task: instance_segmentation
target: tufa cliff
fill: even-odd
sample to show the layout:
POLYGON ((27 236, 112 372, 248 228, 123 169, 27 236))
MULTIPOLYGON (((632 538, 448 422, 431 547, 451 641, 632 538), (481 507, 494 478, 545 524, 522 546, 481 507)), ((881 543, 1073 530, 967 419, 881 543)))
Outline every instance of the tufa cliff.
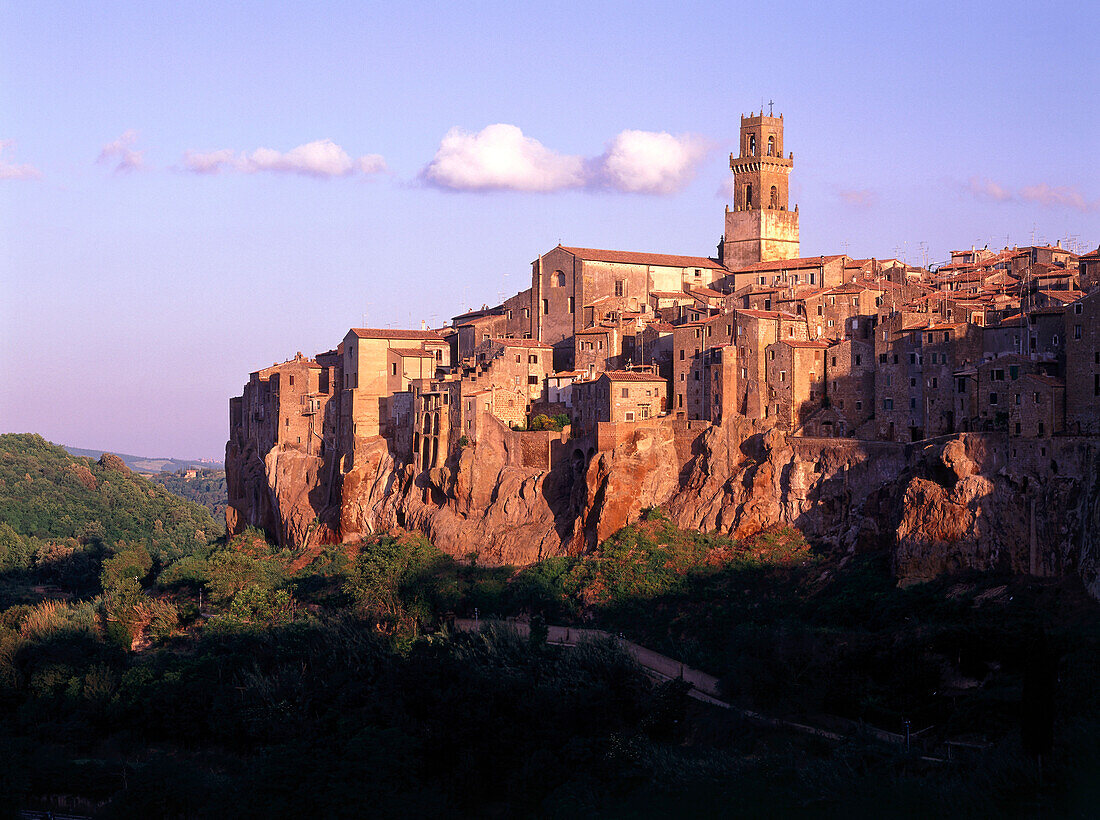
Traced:
POLYGON ((371 532, 401 528, 421 531, 443 550, 460 557, 476 554, 481 562, 525 564, 553 555, 577 554, 591 548, 652 506, 663 506, 678 526, 745 536, 778 523, 796 526, 815 544, 839 552, 890 549, 899 582, 915 582, 960 569, 994 569, 1041 575, 1078 574, 1094 596, 1100 597, 1098 442, 1085 438, 1013 439, 997 434, 966 434, 910 444, 793 437, 748 419, 734 418, 717 425, 660 419, 601 432, 601 438, 568 439, 568 434, 515 433, 494 419, 475 444, 457 448, 443 466, 421 472, 394 460, 386 439, 377 438, 356 449, 353 466, 341 473, 330 460, 277 446, 265 454, 230 443, 225 457, 230 496, 226 522, 231 533, 250 525, 264 529, 283 545, 309 552, 323 544, 356 540, 371 532), (540 470, 524 458, 531 436, 544 436, 551 456, 540 470))

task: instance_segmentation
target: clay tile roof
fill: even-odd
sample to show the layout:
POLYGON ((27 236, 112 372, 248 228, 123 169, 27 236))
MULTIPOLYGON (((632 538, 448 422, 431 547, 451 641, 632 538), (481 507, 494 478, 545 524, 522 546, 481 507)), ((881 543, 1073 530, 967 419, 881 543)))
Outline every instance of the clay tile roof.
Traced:
POLYGON ((804 317, 797 316, 792 314, 775 311, 768 311, 753 309, 739 309, 734 310, 738 314, 760 319, 779 320, 779 319, 805 321, 804 317))
POLYGON ((671 332, 674 330, 674 326, 666 322, 649 322, 646 327, 654 330, 658 332, 671 332))
POLYGON ((417 358, 434 358, 434 353, 422 349, 404 348, 390 348, 391 352, 399 356, 417 358))
POLYGON ((531 339, 500 339, 494 341, 498 342, 505 347, 533 348, 544 349, 552 349, 552 345, 547 343, 531 339))
POLYGON ((813 340, 808 341, 796 340, 781 340, 783 344, 796 348, 826 349, 831 345, 828 343, 823 341, 813 340))
POLYGON ((697 294, 709 298, 724 298, 726 294, 720 292, 704 286, 690 286, 689 288, 692 294, 697 294))
POLYGON ((1065 388, 1065 380, 1041 374, 1025 374, 1025 377, 1045 385, 1056 388, 1065 388))
POLYGON ((691 298, 690 294, 680 291, 650 291, 650 296, 661 298, 680 298, 689 299, 691 298))
POLYGON ((629 381, 652 382, 663 382, 666 380, 661 376, 656 374, 652 374, 634 371, 616 371, 612 370, 603 372, 611 381, 629 381))
POLYGON ((572 370, 574 371, 559 371, 549 374, 548 378, 552 379, 559 378, 574 378, 582 374, 584 371, 572 370))
POLYGON ((1078 291, 1055 290, 1043 289, 1039 291, 1047 297, 1061 301, 1066 303, 1076 301, 1086 294, 1082 292, 1078 291))
POLYGON ((687 268, 687 267, 725 270, 724 266, 715 259, 703 257, 660 254, 560 246, 564 250, 579 258, 590 261, 598 261, 628 264, 636 264, 687 268))
POLYGON ((444 341, 437 331, 412 330, 378 328, 352 328, 349 332, 360 338, 415 340, 444 341))
POLYGON ((822 264, 844 258, 843 255, 829 255, 760 262, 732 269, 736 272, 768 271, 775 270, 789 270, 820 267, 822 264))

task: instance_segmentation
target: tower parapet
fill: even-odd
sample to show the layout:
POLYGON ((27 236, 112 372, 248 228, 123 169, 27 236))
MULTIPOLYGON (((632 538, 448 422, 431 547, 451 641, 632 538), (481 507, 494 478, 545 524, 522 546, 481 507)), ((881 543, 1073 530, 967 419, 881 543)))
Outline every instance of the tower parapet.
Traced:
POLYGON ((728 267, 736 267, 756 262, 799 257, 800 250, 797 206, 792 212, 789 206, 789 176, 793 166, 793 152, 784 158, 784 123, 782 114, 777 117, 761 113, 757 115, 742 116, 740 128, 740 155, 730 155, 730 168, 733 173, 732 197, 734 206, 726 208, 725 231, 719 250, 721 261, 728 267))

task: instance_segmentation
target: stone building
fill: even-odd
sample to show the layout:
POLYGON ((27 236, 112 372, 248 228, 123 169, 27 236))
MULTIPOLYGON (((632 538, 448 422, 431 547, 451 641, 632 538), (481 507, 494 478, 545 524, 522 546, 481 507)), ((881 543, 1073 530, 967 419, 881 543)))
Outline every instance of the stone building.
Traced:
MULTIPOLYGON (((363 439, 386 434, 386 424, 390 414, 385 402, 394 392, 392 387, 404 383, 403 389, 407 389, 404 371, 396 372, 395 367, 402 368, 392 350, 419 349, 431 353, 437 367, 449 367, 450 347, 445 339, 435 331, 404 330, 369 328, 352 328, 343 339, 344 354, 343 375, 344 379, 343 416, 341 427, 347 437, 341 444, 341 450, 351 453, 355 439, 363 439)), ((416 368, 424 367, 423 362, 417 361, 416 368)))
POLYGON ((643 371, 606 371, 594 380, 578 381, 573 384, 573 433, 577 436, 593 434, 598 423, 633 423, 657 417, 666 411, 667 395, 667 382, 657 374, 643 371))
POLYGON ((574 335, 585 327, 583 308, 601 302, 600 309, 610 313, 639 312, 648 310, 651 292, 682 292, 687 284, 708 286, 728 273, 718 261, 709 258, 568 247, 560 245, 536 259, 532 266, 531 310, 533 319, 532 337, 551 345, 555 350, 554 370, 574 369, 574 335))
POLYGON ((875 384, 874 344, 872 339, 863 339, 857 334, 836 342, 827 349, 826 374, 826 390, 830 405, 836 414, 834 434, 841 436, 853 434, 874 416, 875 384))
POLYGON ((1078 279, 1080 289, 1089 294, 1100 285, 1100 246, 1096 250, 1078 257, 1078 279))
POLYGON ((1010 435, 1034 438, 1043 438, 1064 432, 1066 415, 1065 408, 1066 385, 1064 380, 1041 374, 1031 373, 1022 377, 1010 392, 1012 400, 1008 405, 1008 431, 1010 435))
POLYGON ((1064 317, 1067 328, 1065 377, 1066 391, 1066 417, 1067 431, 1073 434, 1100 435, 1100 292, 1095 292, 1067 307, 1064 317))
POLYGON ((821 408, 825 396, 827 343, 822 341, 782 339, 765 348, 767 367, 767 398, 766 417, 774 419, 779 428, 789 432, 798 430, 808 418, 821 408))

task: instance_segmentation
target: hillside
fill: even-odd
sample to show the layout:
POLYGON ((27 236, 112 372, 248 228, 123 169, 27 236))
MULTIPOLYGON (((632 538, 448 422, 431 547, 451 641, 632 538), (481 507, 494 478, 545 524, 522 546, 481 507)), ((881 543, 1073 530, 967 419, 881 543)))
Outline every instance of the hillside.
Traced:
POLYGON ((78 596, 97 592, 101 561, 118 551, 135 547, 146 550, 151 560, 161 565, 202 547, 223 530, 206 508, 183 499, 130 471, 120 459, 106 454, 98 461, 74 456, 34 434, 9 434, 0 436, 0 572, 6 589, 19 579, 59 585, 78 596))
POLYGON ((104 594, 89 601, 0 608, 0 756, 11 761, 0 780, 24 807, 56 808, 47 795, 64 795, 84 813, 100 816, 357 816, 400 817, 731 816, 880 817, 883 805, 900 809, 891 816, 1084 816, 1095 803, 1100 711, 1094 684, 1098 663, 1097 606, 1077 583, 973 574, 900 591, 871 555, 845 563, 812 551, 793 528, 768 531, 744 541, 677 528, 657 509, 583 557, 551 559, 521 570, 455 561, 416 534, 378 535, 308 557, 272 546, 256 530, 193 552, 152 573, 132 550, 104 562, 104 594), (719 674, 732 711, 689 701, 680 681, 653 682, 613 640, 570 648, 547 645, 540 625, 549 621, 602 627, 719 674), (531 616, 530 639, 492 630, 480 634, 447 631, 449 617, 531 616), (913 723, 914 747, 867 733, 863 721, 898 733, 902 719, 913 723), (783 719, 770 727, 744 717, 743 707, 783 719), (826 725, 836 735, 809 737, 795 725, 826 725), (1048 717, 1021 727, 1020 714, 1048 717), (1041 771, 1031 755, 1048 747, 1041 771))
MULTIPOLYGON (((179 459, 175 458, 139 456, 121 453, 114 453, 133 471, 143 473, 173 472, 181 470, 197 469, 214 470, 222 470, 224 465, 217 462, 208 462, 191 459, 179 459)), ((101 450, 78 448, 67 445, 61 445, 67 452, 74 456, 98 459, 105 451, 101 450)))
POLYGON ((182 498, 204 506, 221 526, 224 521, 227 496, 226 474, 224 470, 206 469, 197 470, 178 470, 174 472, 162 472, 152 476, 150 480, 182 498))

